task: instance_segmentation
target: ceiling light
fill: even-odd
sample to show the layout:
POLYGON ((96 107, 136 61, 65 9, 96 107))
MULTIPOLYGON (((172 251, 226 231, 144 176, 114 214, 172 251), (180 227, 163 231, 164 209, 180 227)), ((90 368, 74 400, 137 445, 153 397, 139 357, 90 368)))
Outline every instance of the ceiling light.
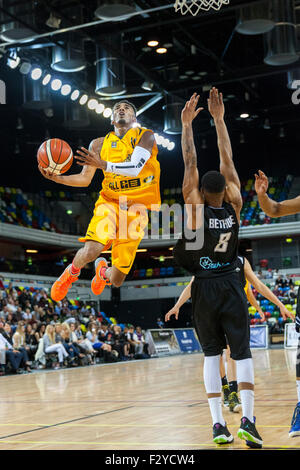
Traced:
POLYGON ((88 100, 88 96, 87 94, 83 94, 80 99, 79 101, 80 105, 82 105, 86 104, 86 103, 88 100))
POLYGON ((159 54, 163 54, 167 52, 167 49, 163 47, 159 47, 161 48, 156 49, 156 52, 159 54))
POLYGON ((170 143, 169 139, 165 138, 163 138, 162 145, 163 148, 167 148, 168 144, 170 143))
POLYGON ((174 142, 170 142, 167 147, 168 150, 171 151, 175 148, 175 143, 174 142))
POLYGON ((132 124, 132 128, 142 127, 141 126, 141 124, 137 122, 135 122, 132 124))
POLYGON ((20 73, 22 73, 24 75, 28 74, 31 68, 31 63, 27 62, 23 62, 20 67, 19 69, 20 73))
POLYGON ((72 101, 76 101, 78 98, 80 94, 79 90, 77 89, 75 89, 72 93, 70 98, 71 98, 72 101))
POLYGON ((66 96, 70 94, 71 90, 71 86, 68 84, 64 84, 61 88, 61 94, 64 96, 66 96))
POLYGON ((189 75, 193 75, 195 73, 194 70, 188 70, 184 72, 186 73, 184 74, 189 75))
POLYGON ((195 80, 196 81, 201 79, 201 77, 197 75, 196 75, 192 77, 191 76, 192 80, 195 80))
POLYGON ((240 118, 245 119, 249 117, 249 114, 247 113, 242 113, 241 115, 240 113, 240 118))
POLYGON ((36 67, 32 70, 31 74, 31 78, 34 80, 37 80, 41 78, 42 74, 42 69, 38 67, 36 67))
POLYGON ((51 78, 51 74, 47 73, 44 77, 42 81, 42 83, 44 86, 48 84, 49 83, 51 78))
POLYGON ((105 108, 103 112, 103 116, 106 118, 109 118, 112 114, 112 109, 110 108, 105 108))
POLYGON ((26 253, 38 253, 38 250, 34 249, 26 249, 26 253))
POLYGON ((69 210, 66 210, 66 212, 69 216, 70 215, 73 213, 71 209, 67 209, 69 210))
POLYGON ((160 135, 156 134, 155 136, 157 144, 158 145, 162 145, 163 141, 164 141, 164 137, 160 135))
POLYGON ((152 91, 154 85, 153 83, 149 81, 144 81, 141 87, 141 88, 146 91, 152 91))
POLYGON ((51 86, 52 90, 57 91, 61 88, 62 84, 62 81, 59 79, 53 79, 51 83, 51 86))
POLYGON ((103 112, 105 108, 105 107, 102 103, 98 103, 95 109, 95 112, 98 114, 104 113, 103 112))
POLYGON ((146 252, 149 250, 145 249, 137 249, 137 252, 146 252))
POLYGON ((88 103, 88 108, 92 110, 96 109, 98 102, 96 99, 93 98, 89 100, 88 103))
POLYGON ((12 69, 13 69, 17 68, 20 62, 20 57, 18 57, 16 52, 12 52, 8 58, 7 61, 7 65, 12 69))
POLYGON ((155 47, 160 43, 156 40, 151 40, 149 41, 148 41, 147 45, 150 47, 155 47))

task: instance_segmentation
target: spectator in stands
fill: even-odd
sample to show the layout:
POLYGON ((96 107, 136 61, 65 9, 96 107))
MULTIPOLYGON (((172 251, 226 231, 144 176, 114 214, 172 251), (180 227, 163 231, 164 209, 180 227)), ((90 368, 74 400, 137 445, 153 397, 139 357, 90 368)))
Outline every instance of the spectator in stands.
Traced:
POLYGON ((38 343, 37 339, 35 335, 35 331, 30 323, 27 323, 25 330, 25 342, 29 349, 27 350, 30 360, 33 361, 35 356, 35 354, 38 348, 38 343))
POLYGON ((64 363, 64 361, 68 356, 68 354, 64 347, 62 343, 58 342, 56 342, 55 335, 55 329, 53 325, 49 324, 50 325, 47 325, 45 333, 43 337, 44 347, 44 352, 47 353, 52 353, 54 352, 58 354, 59 366, 58 368, 63 367, 64 363))
POLYGON ((138 340, 142 342, 143 346, 143 353, 149 356, 148 349, 149 346, 145 339, 145 337, 141 327, 139 326, 137 326, 136 329, 136 333, 138 340))
POLYGON ((106 344, 103 342, 99 341, 98 336, 99 328, 96 322, 90 322, 88 326, 88 330, 85 336, 89 339, 93 346, 94 350, 100 351, 101 350, 107 351, 111 352, 112 349, 110 345, 106 344))
POLYGON ((112 349, 118 352, 118 354, 121 360, 127 360, 129 357, 130 345, 126 337, 122 334, 122 330, 120 326, 118 325, 113 325, 112 344, 112 349))
POLYGON ((4 278, 1 276, 0 277, 0 290, 5 290, 5 287, 3 283, 4 278))
POLYGON ((165 328, 164 327, 164 323, 161 319, 160 317, 158 318, 157 319, 157 327, 161 329, 165 328))
POLYGON ((86 355, 88 357, 89 363, 94 363, 94 357, 93 357, 96 351, 93 349, 92 345, 88 339, 84 339, 83 337, 79 338, 78 337, 76 333, 76 327, 75 323, 71 323, 69 324, 70 330, 70 342, 71 340, 72 344, 75 344, 78 349, 80 353, 79 358, 83 359, 86 355))
POLYGON ((5 375, 5 366, 8 361, 11 366, 13 373, 22 373, 22 371, 19 367, 21 363, 22 359, 22 355, 19 351, 15 350, 9 341, 5 337, 2 333, 4 332, 3 325, 0 324, 0 363, 1 361, 0 368, 0 375, 5 375))
POLYGON ((24 321, 28 321, 32 319, 32 314, 30 308, 27 307, 23 313, 23 319, 24 321))
POLYGON ((72 341, 72 335, 73 337, 69 324, 65 322, 60 326, 62 326, 62 330, 61 334, 64 339, 64 341, 69 347, 70 352, 72 350, 74 354, 74 357, 79 359, 84 357, 84 355, 80 350, 77 344, 77 341, 72 341))
POLYGON ((14 349, 21 352, 24 365, 27 372, 31 372, 30 364, 28 355, 28 351, 30 351, 30 349, 28 345, 26 345, 25 334, 25 325, 23 321, 19 321, 18 324, 16 331, 12 337, 14 349))
POLYGON ((137 336, 134 330, 134 326, 132 325, 128 325, 128 329, 127 338, 129 343, 131 347, 130 349, 130 353, 133 355, 138 355, 143 353, 143 343, 140 341, 139 341, 137 336))
POLYGON ((107 342, 108 337, 109 333, 108 326, 106 323, 102 323, 100 328, 98 332, 98 339, 102 342, 107 342))
POLYGON ((38 342, 39 342, 40 339, 44 336, 46 328, 46 324, 44 323, 39 323, 36 329, 35 335, 38 342))

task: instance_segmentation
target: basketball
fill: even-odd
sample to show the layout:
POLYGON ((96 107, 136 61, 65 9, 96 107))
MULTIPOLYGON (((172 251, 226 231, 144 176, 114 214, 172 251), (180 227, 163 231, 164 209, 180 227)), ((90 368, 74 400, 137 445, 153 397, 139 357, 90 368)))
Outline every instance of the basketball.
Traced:
POLYGON ((37 154, 37 159, 39 164, 43 169, 47 169, 51 170, 53 174, 57 175, 65 173, 71 166, 73 162, 73 153, 71 148, 68 143, 63 140, 57 138, 53 138, 43 142, 39 148, 37 154))

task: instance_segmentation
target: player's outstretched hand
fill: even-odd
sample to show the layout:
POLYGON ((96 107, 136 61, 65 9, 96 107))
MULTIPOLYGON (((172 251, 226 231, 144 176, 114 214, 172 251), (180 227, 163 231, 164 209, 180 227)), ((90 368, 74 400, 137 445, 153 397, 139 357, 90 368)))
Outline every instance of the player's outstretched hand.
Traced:
POLYGON ((293 313, 288 310, 285 306, 283 306, 280 308, 280 312, 282 317, 284 321, 288 318, 292 319, 294 322, 295 317, 293 313))
POLYGON ((258 174, 255 174, 255 190, 258 196, 259 195, 263 195, 267 192, 268 186, 268 179, 266 175, 260 170, 259 169, 258 174))
POLYGON ((207 100, 208 102, 208 108, 210 113, 214 120, 219 120, 224 118, 225 108, 224 109, 223 97, 222 93, 219 93, 218 88, 217 90, 214 86, 210 91, 209 99, 207 100))
POLYGON ((196 109, 200 96, 195 93, 191 96, 191 97, 189 101, 186 102, 185 106, 182 111, 181 116, 182 125, 190 125, 195 118, 204 108, 200 107, 201 108, 196 109))
POLYGON ((55 175, 51 170, 42 168, 41 165, 38 165, 38 168, 40 172, 45 178, 50 180, 56 182, 57 178, 58 175, 55 175))
POLYGON ((259 308, 258 312, 260 316, 260 319, 263 321, 265 321, 265 317, 264 312, 260 309, 259 308))
POLYGON ((180 309, 174 306, 165 316, 165 321, 169 321, 172 315, 175 315, 176 320, 178 320, 179 310, 180 309))
POLYGON ((106 161, 102 160, 101 161, 100 155, 92 150, 89 150, 83 147, 80 147, 81 150, 77 150, 77 155, 75 155, 75 159, 76 159, 78 164, 82 166, 86 165, 91 166, 105 170, 107 165, 106 161))

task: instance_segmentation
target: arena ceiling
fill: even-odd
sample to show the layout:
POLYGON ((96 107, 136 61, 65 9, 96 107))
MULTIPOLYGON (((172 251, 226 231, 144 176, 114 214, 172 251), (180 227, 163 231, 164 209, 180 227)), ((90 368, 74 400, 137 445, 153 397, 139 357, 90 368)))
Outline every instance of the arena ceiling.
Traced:
MULTIPOLYGON (((39 143, 49 136, 65 138, 74 146, 87 143, 96 136, 106 134, 111 129, 110 120, 89 110, 89 125, 71 129, 63 127, 66 118, 65 104, 71 100, 57 92, 51 92, 51 110, 24 110, 23 81, 25 76, 19 71, 20 65, 15 69, 7 67, 7 59, 17 53, 22 62, 41 67, 44 73, 49 71, 63 81, 97 99, 106 105, 111 107, 117 98, 101 97, 95 93, 96 82, 102 77, 95 64, 103 49, 107 55, 119 59, 124 69, 125 96, 134 103, 141 113, 139 117, 140 122, 162 134, 165 126, 165 113, 162 107, 167 104, 184 103, 195 90, 201 95, 201 104, 205 106, 209 87, 216 86, 224 93, 227 123, 235 146, 239 149, 241 144, 248 143, 248 159, 252 154, 253 166, 256 167, 254 152, 259 163, 264 157, 269 168, 275 162, 270 153, 285 141, 285 148, 295 148, 299 143, 299 107, 292 102, 292 90, 287 88, 288 71, 298 71, 299 61, 283 65, 269 65, 264 62, 266 54, 265 35, 241 35, 236 28, 240 14, 240 9, 260 4, 262 0, 252 1, 230 0, 230 4, 222 7, 219 11, 200 12, 197 16, 176 12, 171 1, 139 0, 125 2, 114 0, 109 2, 92 0, 87 2, 50 0, 26 1, 2 0, 0 8, 0 26, 5 29, 13 22, 20 27, 29 28, 31 40, 10 42, 0 38, 0 73, 7 86, 7 104, 0 109, 1 134, 7 140, 3 152, 8 155, 27 155, 34 154, 39 143), (51 69, 52 52, 57 45, 66 50, 71 43, 82 44, 82 52, 86 66, 83 71, 63 73, 51 69), (111 21, 100 19, 94 13, 109 4, 109 14, 116 11, 115 4, 128 4, 134 15, 111 21), (252 150, 254 142, 263 149, 260 155, 252 150), (161 54, 156 52, 158 46, 167 48, 167 53, 161 54), (159 41, 157 47, 149 47, 148 40, 159 41), (239 117, 243 112, 249 115, 246 119, 239 117)), ((195 124, 197 147, 205 153, 209 151, 211 139, 215 139, 215 133, 208 111, 203 111, 195 124)), ((295 0, 295 25, 299 23, 300 1, 295 0)), ((175 153, 180 143, 180 135, 164 135, 176 143, 175 153)), ((162 158, 166 162, 171 159, 169 152, 161 148, 162 158)), ((296 172, 291 158, 291 166, 287 171, 296 172)), ((300 49, 298 40, 297 53, 300 49)))

